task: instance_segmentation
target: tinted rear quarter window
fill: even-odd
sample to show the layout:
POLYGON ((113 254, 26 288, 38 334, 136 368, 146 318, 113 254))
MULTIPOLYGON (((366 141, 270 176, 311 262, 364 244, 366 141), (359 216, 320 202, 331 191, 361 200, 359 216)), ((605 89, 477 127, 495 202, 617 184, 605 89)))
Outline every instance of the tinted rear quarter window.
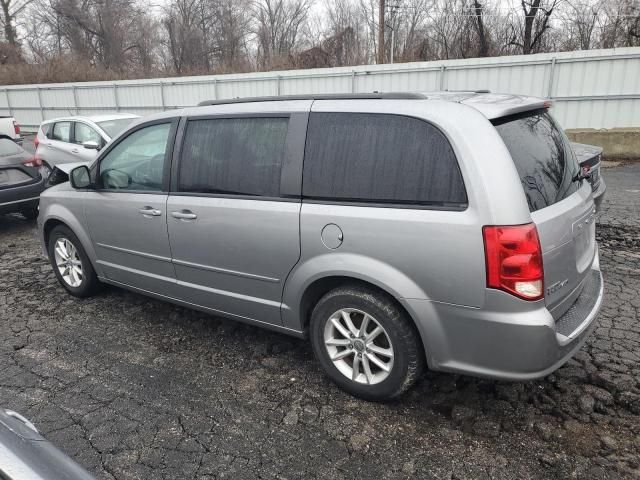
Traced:
POLYGON ((47 138, 51 138, 51 132, 53 124, 52 123, 42 124, 41 130, 45 137, 47 138))
POLYGON ((343 201, 427 205, 450 207, 458 210, 466 205, 467 199, 461 174, 453 149, 444 134, 434 126, 420 119, 398 115, 354 113, 319 113, 311 113, 309 123, 305 151, 303 179, 303 195, 308 198, 343 201))
POLYGON ((509 151, 519 175, 530 210, 533 212, 554 204, 566 198, 578 190, 579 184, 573 180, 578 172, 578 164, 566 135, 557 125, 547 110, 538 110, 499 119, 493 122, 509 151))
POLYGON ((189 120, 184 140, 179 169, 179 190, 183 192, 219 194, 232 194, 274 197, 280 196, 281 169, 284 158, 289 117, 258 117, 254 118, 230 118, 189 120))

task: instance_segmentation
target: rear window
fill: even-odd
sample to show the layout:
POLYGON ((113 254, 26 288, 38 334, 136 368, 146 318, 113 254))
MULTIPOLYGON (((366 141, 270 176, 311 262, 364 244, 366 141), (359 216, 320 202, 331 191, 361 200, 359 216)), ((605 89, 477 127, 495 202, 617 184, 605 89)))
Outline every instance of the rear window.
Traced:
POLYGON ((24 150, 14 142, 12 140, 4 138, 0 138, 0 157, 5 157, 19 154, 23 152, 24 150))
POLYGON ((452 147, 442 132, 432 125, 420 119, 398 115, 354 113, 327 113, 317 112, 310 115, 305 152, 303 179, 303 195, 307 198, 338 201, 429 205, 455 209, 463 208, 467 202, 463 181, 452 147))
POLYGON ((123 119, 117 119, 105 121, 97 122, 97 123, 102 129, 110 137, 108 138, 113 138, 123 131, 135 120, 138 118, 125 118, 123 119))
POLYGON ((580 186, 578 182, 573 181, 578 172, 578 164, 566 135, 558 126, 546 109, 501 118, 493 122, 509 151, 519 175, 531 213, 556 203, 576 192, 580 186))

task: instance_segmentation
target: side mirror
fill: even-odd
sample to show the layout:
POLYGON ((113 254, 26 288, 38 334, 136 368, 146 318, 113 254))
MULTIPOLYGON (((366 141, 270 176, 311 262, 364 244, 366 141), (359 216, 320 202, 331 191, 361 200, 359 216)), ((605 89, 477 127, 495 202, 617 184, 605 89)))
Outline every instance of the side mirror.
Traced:
POLYGON ((75 168, 71 171, 69 177, 71 186, 75 189, 83 189, 91 187, 90 172, 87 166, 82 165, 75 168))
POLYGON ((82 144, 85 149, 94 150, 100 150, 100 144, 94 141, 87 141, 82 144))

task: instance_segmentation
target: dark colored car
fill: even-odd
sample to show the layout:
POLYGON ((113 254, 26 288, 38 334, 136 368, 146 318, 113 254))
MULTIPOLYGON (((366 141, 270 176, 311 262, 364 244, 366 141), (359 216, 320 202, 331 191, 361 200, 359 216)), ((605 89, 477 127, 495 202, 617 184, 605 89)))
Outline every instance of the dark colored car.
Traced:
POLYGON ((582 169, 583 173, 589 175, 588 180, 592 187, 594 202, 599 212, 606 190, 606 186, 601 174, 601 165, 603 148, 598 146, 576 143, 572 143, 572 148, 582 169))
POLYGON ((0 479, 5 480, 94 480, 94 478, 81 467, 40 435, 36 428, 25 418, 13 411, 0 409, 0 479))
POLYGON ((27 152, 13 141, 5 138, 0 138, 0 214, 13 213, 20 213, 29 219, 35 219, 38 214, 39 197, 45 186, 45 181, 48 171, 42 164, 40 160, 27 152))

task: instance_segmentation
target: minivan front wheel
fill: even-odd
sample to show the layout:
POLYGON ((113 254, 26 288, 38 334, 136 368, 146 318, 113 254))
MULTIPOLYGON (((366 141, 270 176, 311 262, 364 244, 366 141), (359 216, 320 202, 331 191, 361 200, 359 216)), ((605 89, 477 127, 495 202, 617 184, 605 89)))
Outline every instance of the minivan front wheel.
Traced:
POLYGON ((99 287, 99 282, 92 265, 80 242, 73 232, 65 226, 59 225, 53 229, 49 237, 48 248, 49 257, 57 279, 68 292, 77 297, 87 297, 96 292, 99 287))
POLYGON ((372 289, 358 286, 341 287, 331 291, 321 298, 312 312, 310 330, 313 347, 317 358, 333 381, 349 393, 368 400, 383 401, 398 396, 409 388, 419 376, 425 366, 421 342, 409 318, 390 298, 372 289))

